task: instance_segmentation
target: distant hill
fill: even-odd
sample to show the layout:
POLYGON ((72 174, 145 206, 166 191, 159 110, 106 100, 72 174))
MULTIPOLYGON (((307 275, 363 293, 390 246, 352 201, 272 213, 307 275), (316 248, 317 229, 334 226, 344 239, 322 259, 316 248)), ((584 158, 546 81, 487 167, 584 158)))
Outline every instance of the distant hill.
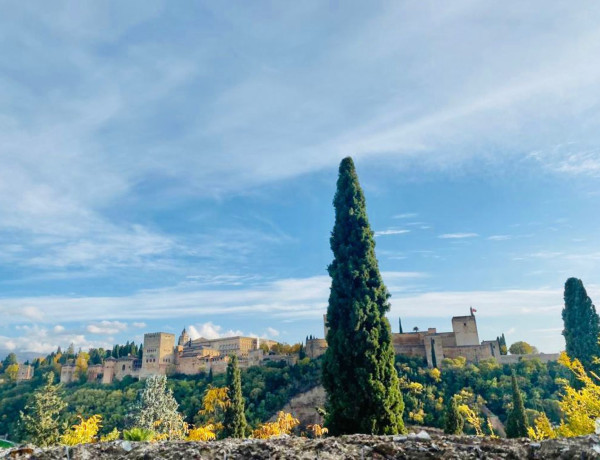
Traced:
POLYGON ((17 355, 17 358, 20 363, 24 362, 28 360, 31 361, 38 357, 45 357, 46 353, 30 352, 15 351, 13 350, 0 348, 0 360, 2 360, 9 354, 13 352, 17 355))

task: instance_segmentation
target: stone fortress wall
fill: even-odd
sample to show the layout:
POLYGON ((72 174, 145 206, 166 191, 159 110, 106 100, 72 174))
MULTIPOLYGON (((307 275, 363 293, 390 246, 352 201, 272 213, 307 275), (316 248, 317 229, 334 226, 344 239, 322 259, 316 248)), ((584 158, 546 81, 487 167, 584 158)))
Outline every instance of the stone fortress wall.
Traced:
MULTIPOLYGON (((396 355, 401 355, 413 357, 421 357, 427 360, 428 367, 441 367, 443 359, 448 358, 455 359, 462 356, 469 362, 476 363, 482 360, 493 358, 501 364, 515 363, 522 359, 528 359, 539 358, 542 362, 557 361, 559 354, 506 355, 500 354, 500 345, 497 340, 485 340, 480 342, 476 319, 473 308, 471 314, 466 316, 456 316, 451 319, 452 332, 439 332, 434 328, 430 328, 426 331, 417 331, 406 333, 393 333, 393 344, 396 355)), ((306 342, 306 352, 309 357, 315 358, 324 354, 327 348, 327 343, 325 339, 310 337, 306 342)), ((326 316, 324 316, 324 331, 326 336, 327 331, 326 316)))
MULTIPOLYGON (((200 338, 192 340, 184 328, 175 345, 175 334, 160 332, 144 334, 143 353, 141 360, 136 357, 107 358, 103 364, 89 366, 87 372, 87 381, 108 384, 128 376, 142 379, 152 375, 164 375, 177 373, 191 375, 211 371, 215 374, 225 372, 230 355, 238 356, 240 368, 259 366, 272 361, 284 361, 290 365, 298 361, 298 355, 277 355, 263 352, 264 344, 269 348, 279 342, 251 337, 236 336, 213 339, 200 338)), ((393 333, 393 345, 396 354, 424 358, 430 368, 440 367, 445 358, 455 359, 461 357, 473 363, 492 358, 503 364, 515 363, 522 359, 539 358, 542 362, 557 361, 559 354, 505 355, 500 354, 500 346, 497 340, 488 340, 480 341, 474 309, 468 316, 456 316, 451 319, 452 332, 439 332, 434 328, 406 333, 393 333)), ((305 349, 306 356, 313 359, 323 355, 327 349, 327 339, 311 337, 306 338, 305 349)), ((62 366, 61 383, 69 383, 78 377, 74 363, 62 366)), ((324 314, 324 333, 326 338, 328 327, 324 314)), ((30 375, 24 370, 23 379, 30 375)))
MULTIPOLYGON (((200 338, 192 340, 184 328, 175 345, 175 334, 161 332, 147 333, 144 337, 142 358, 130 356, 116 359, 112 357, 106 359, 103 364, 92 365, 87 368, 87 381, 109 384, 116 380, 121 380, 127 376, 143 379, 153 375, 167 375, 176 373, 190 375, 211 371, 216 374, 225 372, 231 354, 239 357, 239 366, 243 368, 275 361, 284 361, 289 364, 297 363, 298 355, 281 355, 266 353, 263 349, 265 345, 270 348, 279 342, 271 340, 240 336, 211 339, 200 338)), ((66 363, 61 370, 61 383, 70 383, 78 378, 76 366, 72 363, 66 363)))

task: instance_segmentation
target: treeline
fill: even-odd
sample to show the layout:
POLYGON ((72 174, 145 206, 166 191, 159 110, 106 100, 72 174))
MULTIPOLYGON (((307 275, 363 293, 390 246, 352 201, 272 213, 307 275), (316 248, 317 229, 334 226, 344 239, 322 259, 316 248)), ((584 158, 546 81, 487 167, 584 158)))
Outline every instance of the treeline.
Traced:
MULTIPOLYGON (((250 426, 255 426, 269 419, 295 395, 314 387, 320 383, 320 361, 305 358, 292 367, 279 363, 270 363, 264 366, 241 370, 242 392, 244 397, 246 418, 250 426)), ((108 434, 114 429, 122 430, 128 428, 128 417, 145 383, 126 376, 122 381, 107 385, 87 383, 76 383, 66 386, 61 386, 60 395, 67 405, 64 412, 64 421, 70 425, 77 421, 77 415, 86 418, 99 414, 102 418, 101 434, 108 434)), ((0 436, 6 434, 13 440, 22 440, 24 436, 19 421, 19 414, 31 400, 35 390, 45 385, 44 375, 50 371, 55 372, 55 380, 59 380, 53 365, 45 365, 40 367, 32 380, 17 384, 11 383, 0 385, 0 436)), ((214 375, 202 373, 195 376, 179 375, 170 376, 167 383, 179 405, 179 409, 185 421, 192 426, 202 422, 203 418, 200 412, 203 398, 209 386, 220 387, 225 385, 225 375, 214 375)))

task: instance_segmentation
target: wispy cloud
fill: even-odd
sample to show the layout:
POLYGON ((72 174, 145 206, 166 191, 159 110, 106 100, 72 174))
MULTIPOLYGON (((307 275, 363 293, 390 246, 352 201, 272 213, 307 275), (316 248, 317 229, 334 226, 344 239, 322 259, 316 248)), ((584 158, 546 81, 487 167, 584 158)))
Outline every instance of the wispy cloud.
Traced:
POLYGON ((416 213, 400 213, 402 214, 397 214, 392 217, 395 219, 412 219, 418 217, 418 214, 416 213))
POLYGON ((512 236, 510 235, 494 235, 490 236, 486 239, 493 241, 506 241, 512 239, 512 236))
POLYGON ((126 330, 128 326, 126 323, 118 321, 109 321, 105 320, 98 323, 87 325, 86 329, 89 333, 96 334, 113 335, 117 334, 126 330))
POLYGON ((442 234, 438 236, 438 238, 443 239, 461 239, 478 237, 479 235, 476 233, 445 233, 447 234, 442 234))
POLYGON ((410 230, 406 229, 385 229, 387 230, 377 231, 373 234, 377 237, 379 236, 396 235, 410 233, 410 230))

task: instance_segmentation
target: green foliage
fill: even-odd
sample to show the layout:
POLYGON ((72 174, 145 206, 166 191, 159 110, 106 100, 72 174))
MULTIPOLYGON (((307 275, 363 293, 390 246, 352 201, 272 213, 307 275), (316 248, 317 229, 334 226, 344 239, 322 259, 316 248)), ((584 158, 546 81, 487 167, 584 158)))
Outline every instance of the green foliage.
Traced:
POLYGON ((332 279, 327 316, 328 329, 327 340, 329 346, 323 360, 323 384, 327 392, 327 411, 326 424, 331 434, 336 435, 348 433, 394 434, 404 430, 402 416, 404 405, 400 391, 397 372, 394 366, 394 354, 390 325, 385 316, 390 307, 388 300, 389 294, 382 280, 375 255, 375 242, 367 217, 365 200, 351 157, 341 161, 334 203, 335 211, 335 222, 330 241, 335 260, 327 268, 332 279))
POLYGON ((525 409, 522 396, 520 391, 514 371, 511 375, 513 407, 507 419, 506 428, 507 437, 512 438, 528 437, 528 423, 526 418, 525 409))
POLYGON ((133 441, 142 442, 149 441, 153 440, 156 434, 155 432, 149 429, 135 427, 128 430, 123 430, 123 439, 129 441, 133 441))
POLYGON ((526 342, 522 341, 514 342, 510 347, 508 351, 512 354, 525 355, 538 353, 537 349, 526 342))
MULTIPOLYGON (((419 392, 405 391, 403 395, 407 414, 423 412, 423 420, 420 424, 444 429, 444 417, 440 417, 452 396, 465 390, 473 394, 480 395, 487 408, 505 423, 512 406, 512 393, 511 370, 515 371, 526 407, 533 409, 539 413, 544 412, 554 425, 561 421, 561 412, 559 404, 563 387, 561 383, 564 379, 570 377, 569 371, 559 363, 551 362, 546 364, 535 358, 520 361, 520 363, 500 365, 495 360, 484 360, 476 364, 467 364, 462 360, 444 359, 440 377, 436 378, 427 368, 424 359, 397 356, 397 365, 405 387, 418 383, 422 387, 419 392)), ((485 419, 486 414, 478 414, 485 419)))
POLYGON ((184 437, 184 421, 178 410, 179 405, 174 397, 171 389, 168 389, 166 385, 167 379, 164 375, 149 376, 145 382, 145 386, 135 410, 134 421, 134 425, 137 427, 155 431, 159 434, 166 435, 166 439, 176 439, 184 437))
POLYGON ((600 357, 600 348, 598 344, 598 338, 600 334, 599 318, 591 299, 589 298, 581 280, 574 278, 569 278, 565 284, 564 299, 565 305, 562 311, 562 316, 564 323, 564 327, 563 334, 565 338, 566 346, 566 352, 570 358, 579 360, 586 370, 597 370, 597 366, 593 366, 594 357, 600 357))
POLYGON ((462 415, 460 414, 456 394, 450 399, 450 403, 448 404, 445 416, 444 432, 448 434, 458 435, 462 434, 464 425, 464 420, 462 415))
MULTIPOLYGON (((295 395, 309 390, 320 383, 321 360, 304 359, 291 367, 282 363, 271 363, 265 366, 240 369, 242 392, 245 403, 245 416, 250 426, 255 427, 266 421, 280 410, 295 395)), ((144 389, 144 383, 130 377, 126 377, 121 381, 116 381, 108 386, 97 383, 75 383, 69 386, 63 397, 68 406, 65 412, 69 426, 77 422, 76 414, 88 418, 96 414, 102 415, 102 426, 99 435, 105 436, 115 429, 122 430, 134 426, 133 416, 139 392, 144 389)), ((38 369, 32 380, 19 383, 5 383, 0 385, 0 433, 5 434, 12 440, 23 440, 24 433, 19 428, 19 415, 36 390, 41 391, 46 382, 43 376, 48 372, 60 373, 60 368, 58 364, 47 365, 38 363, 38 369)), ((202 407, 202 398, 209 383, 207 374, 200 374, 192 376, 179 374, 169 377, 167 384, 179 405, 179 409, 186 422, 198 426, 204 425, 205 419, 199 412, 202 407)), ((214 375, 212 385, 217 386, 226 386, 226 374, 214 375)))
POLYGON ((240 373, 237 356, 233 355, 228 364, 226 376, 226 386, 228 390, 227 394, 229 399, 229 402, 225 410, 223 436, 228 437, 241 438, 245 437, 247 425, 245 415, 245 404, 242 393, 240 373))
POLYGON ((18 364, 17 358, 15 353, 9 353, 2 362, 2 369, 5 369, 11 365, 18 364))
POLYGON ((30 400, 20 414, 21 426, 27 440, 38 446, 44 447, 56 444, 60 438, 61 430, 60 416, 66 405, 59 393, 59 386, 53 384, 54 378, 54 373, 47 373, 45 377, 46 379, 46 384, 34 392, 30 400))

